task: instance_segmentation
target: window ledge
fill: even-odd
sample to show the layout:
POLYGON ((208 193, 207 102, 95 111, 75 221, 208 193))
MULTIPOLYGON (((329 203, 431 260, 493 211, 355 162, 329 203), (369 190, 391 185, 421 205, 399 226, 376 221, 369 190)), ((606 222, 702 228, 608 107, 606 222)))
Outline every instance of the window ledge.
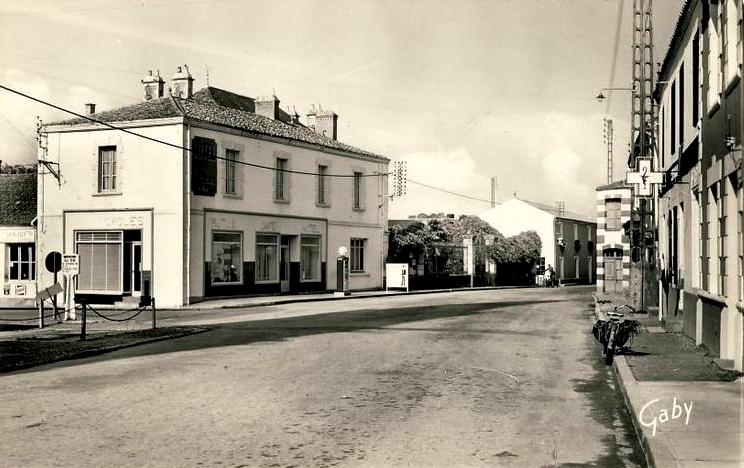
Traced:
POLYGON ((351 277, 368 277, 372 275, 368 272, 350 272, 349 275, 351 277))
POLYGON ((261 280, 257 280, 253 283, 256 284, 263 284, 261 285, 270 284, 280 284, 280 281, 278 280, 267 280, 259 281, 261 280))
POLYGON ((727 98, 734 88, 739 82, 740 81, 740 77, 738 73, 737 73, 731 77, 726 85, 724 89, 724 94, 727 98))
POLYGON ((233 199, 241 199, 243 198, 242 195, 235 193, 225 193, 223 194, 224 198, 233 199))
POLYGON ((359 212, 363 212, 366 210, 362 207, 352 207, 352 211, 359 212))
POLYGON ((119 191, 93 192, 92 196, 96 197, 115 196, 119 196, 123 194, 122 191, 118 190, 119 191))
POLYGON ((316 206, 322 208, 330 208, 331 206, 330 204, 326 203, 317 203, 316 201, 316 206))
POLYGON ((707 291, 702 289, 697 288, 693 290, 698 296, 717 303, 725 306, 727 302, 727 298, 707 291))
POLYGON ((219 282, 213 283, 215 282, 210 283, 210 286, 214 287, 227 286, 242 286, 243 282, 238 281, 240 282, 219 282))
POLYGON ((300 283, 317 283, 323 281, 319 278, 317 279, 302 279, 301 278, 300 283))
POLYGON ((290 200, 288 199, 284 199, 274 198, 273 201, 274 203, 281 204, 290 204, 290 200))

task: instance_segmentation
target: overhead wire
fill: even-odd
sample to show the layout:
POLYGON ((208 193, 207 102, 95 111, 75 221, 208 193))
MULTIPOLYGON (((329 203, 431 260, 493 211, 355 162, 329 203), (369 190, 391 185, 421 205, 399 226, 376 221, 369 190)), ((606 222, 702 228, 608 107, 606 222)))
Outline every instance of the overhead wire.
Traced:
MULTIPOLYGON (((0 84, 0 88, 7 91, 61 111, 100 125, 135 136, 140 138, 188 152, 193 153, 192 149, 173 143, 155 138, 120 127, 116 126, 104 121, 72 111, 47 101, 40 99, 4 85, 0 84)), ((229 161, 236 164, 285 173, 330 177, 342 178, 371 177, 386 176, 390 173, 358 174, 323 174, 312 172, 287 169, 281 169, 229 158, 217 155, 209 156, 221 160, 229 161)))
POLYGON ((491 204, 491 200, 489 200, 472 196, 452 191, 438 187, 430 185, 407 178, 406 180, 411 183, 433 190, 468 199, 482 202, 491 204))

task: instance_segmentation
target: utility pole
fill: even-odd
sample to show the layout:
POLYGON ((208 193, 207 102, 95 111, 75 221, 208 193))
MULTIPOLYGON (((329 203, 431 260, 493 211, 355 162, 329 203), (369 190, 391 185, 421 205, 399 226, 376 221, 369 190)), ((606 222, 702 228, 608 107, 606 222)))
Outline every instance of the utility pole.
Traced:
MULTIPOLYGON (((653 56, 653 37, 652 18, 653 0, 633 0, 633 51, 631 133, 631 151, 628 163, 629 168, 638 170, 638 159, 651 159, 651 172, 655 171, 654 162, 654 135, 655 108, 653 104, 654 67, 653 56)), ((652 244, 654 255, 648 255, 649 250, 646 244, 646 238, 649 228, 652 235, 655 231, 655 223, 647 220, 654 219, 655 205, 653 198, 650 204, 646 198, 636 194, 640 218, 640 310, 646 310, 645 292, 646 268, 654 266, 656 253, 655 238, 652 244)), ((652 195, 656 196, 656 189, 652 195)), ((653 293, 648 297, 655 297, 653 293)))
POLYGON ((613 151, 614 141, 613 120, 605 117, 604 121, 605 125, 604 130, 604 136, 607 147, 607 183, 609 184, 613 182, 613 151))

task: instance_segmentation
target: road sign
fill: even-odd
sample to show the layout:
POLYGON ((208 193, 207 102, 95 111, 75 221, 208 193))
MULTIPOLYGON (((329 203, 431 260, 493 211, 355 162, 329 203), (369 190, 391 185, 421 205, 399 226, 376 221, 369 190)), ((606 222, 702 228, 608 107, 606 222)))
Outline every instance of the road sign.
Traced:
POLYGON ((45 289, 38 292, 36 296, 36 300, 51 298, 57 294, 61 293, 63 289, 59 283, 55 283, 55 284, 45 289))
POLYGON ((636 196, 641 197, 650 197, 652 194, 652 186, 663 182, 663 172, 652 172, 651 159, 638 159, 637 172, 629 172, 626 176, 626 182, 631 183, 636 185, 636 196))
POLYGON ((63 274, 69 277, 79 274, 79 254, 64 254, 62 257, 62 270, 63 274))
POLYGON ((46 256, 45 261, 45 266, 47 270, 51 273, 56 273, 61 270, 62 262, 62 257, 61 253, 56 251, 52 251, 46 256))

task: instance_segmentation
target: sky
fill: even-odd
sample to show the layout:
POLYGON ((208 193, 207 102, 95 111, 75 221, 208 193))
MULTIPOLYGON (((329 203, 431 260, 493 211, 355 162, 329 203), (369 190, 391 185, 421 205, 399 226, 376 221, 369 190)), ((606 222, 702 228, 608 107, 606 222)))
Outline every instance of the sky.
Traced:
MULTIPOLYGON (((596 186, 607 183, 607 152, 603 137, 604 118, 614 119, 614 181, 624 177, 629 138, 630 92, 604 91, 611 98, 602 104, 595 99, 601 88, 631 87, 632 0, 352 0, 342 1, 324 0, 0 0, 0 83, 81 113, 86 102, 96 103, 99 111, 142 101, 141 80, 149 69, 158 70, 167 82, 179 65, 187 64, 195 80, 195 90, 210 85, 249 96, 277 94, 284 109, 295 109, 303 116, 315 104, 338 113, 338 140, 406 163, 409 181, 405 196, 391 200, 389 217, 397 219, 420 213, 477 214, 489 208, 491 177, 497 177, 497 201, 515 196, 552 205, 561 200, 569 211, 594 215, 596 186), (469 198, 427 188, 422 184, 457 193, 469 198), (620 27, 615 54, 618 19, 620 27)), ((0 159, 7 163, 26 163, 36 160, 36 116, 48 122, 67 115, 0 90, 0 159)), ((661 62, 684 0, 655 0, 654 5, 654 61, 661 62)))

